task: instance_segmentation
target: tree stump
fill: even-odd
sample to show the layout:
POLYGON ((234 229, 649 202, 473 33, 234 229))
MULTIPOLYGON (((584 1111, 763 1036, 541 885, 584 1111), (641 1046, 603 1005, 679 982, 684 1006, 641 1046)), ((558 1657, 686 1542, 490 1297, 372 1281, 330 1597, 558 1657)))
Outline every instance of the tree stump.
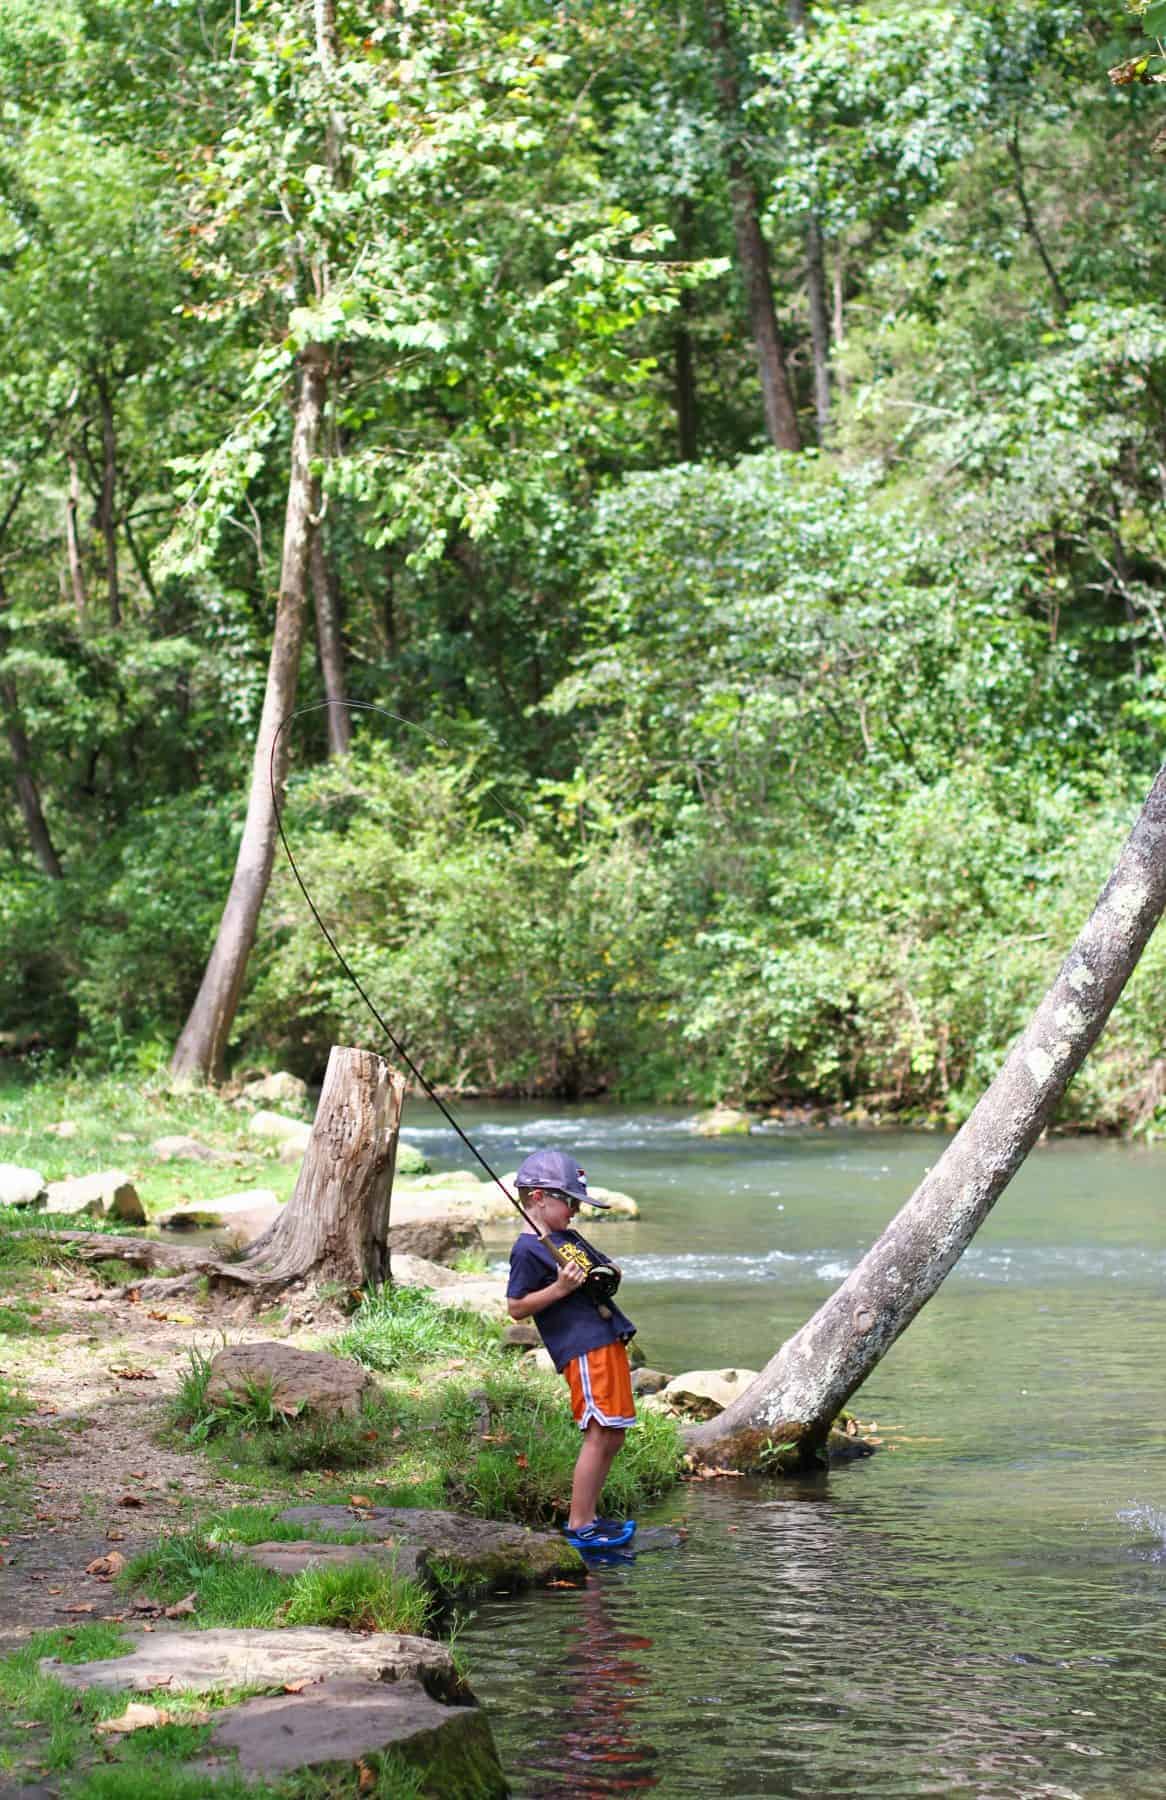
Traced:
POLYGON ((388 1240, 389 1214, 405 1079, 374 1052, 333 1046, 310 1139, 292 1197, 274 1224, 251 1246, 242 1262, 219 1265, 214 1272, 214 1283, 272 1292, 306 1280, 332 1282, 352 1291, 387 1280, 390 1272, 388 1240))

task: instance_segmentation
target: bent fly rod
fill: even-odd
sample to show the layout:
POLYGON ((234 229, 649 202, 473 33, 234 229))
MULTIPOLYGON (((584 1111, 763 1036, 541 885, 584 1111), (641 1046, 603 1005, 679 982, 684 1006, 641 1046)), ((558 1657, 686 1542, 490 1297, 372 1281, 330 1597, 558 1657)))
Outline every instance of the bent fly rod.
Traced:
MULTIPOLYGON (((423 730, 411 721, 371 703, 327 700, 293 710, 282 719, 273 735, 269 763, 269 787, 277 831, 287 862, 312 916, 348 981, 352 984, 392 1048, 423 1091, 489 1177, 560 1266, 567 1267, 573 1262, 538 1226, 517 1195, 513 1194, 465 1131, 380 1012, 340 948, 316 906, 296 862, 285 830, 276 787, 275 759, 281 735, 298 717, 336 705, 373 712, 416 730, 423 730)), ((611 1265, 595 1264, 588 1270, 582 1290, 604 1316, 611 1316, 607 1304, 619 1286, 620 1272, 611 1265)))

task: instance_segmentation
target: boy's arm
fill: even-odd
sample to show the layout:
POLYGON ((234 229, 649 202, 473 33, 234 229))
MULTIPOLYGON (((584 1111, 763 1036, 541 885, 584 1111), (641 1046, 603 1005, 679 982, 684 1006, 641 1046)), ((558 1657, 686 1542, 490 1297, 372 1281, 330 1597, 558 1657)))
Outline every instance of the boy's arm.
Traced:
POLYGON ((509 1315, 515 1321, 520 1321, 540 1313, 582 1286, 586 1279, 586 1272, 576 1264, 571 1263, 560 1267, 556 1278, 546 1286, 519 1297, 509 1297, 507 1302, 509 1315))

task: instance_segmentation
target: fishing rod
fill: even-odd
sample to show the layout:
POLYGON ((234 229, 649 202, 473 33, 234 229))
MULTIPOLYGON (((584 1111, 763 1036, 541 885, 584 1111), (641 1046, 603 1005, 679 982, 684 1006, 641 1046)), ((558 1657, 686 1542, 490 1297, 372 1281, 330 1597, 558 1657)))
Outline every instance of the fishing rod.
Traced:
MULTIPOLYGON (((282 719, 273 736, 269 760, 269 786, 277 831, 287 862, 314 920, 341 967, 393 1049, 424 1092, 488 1176, 562 1268, 574 1262, 541 1230, 520 1200, 507 1186, 457 1121, 450 1110, 383 1017, 333 937, 316 906, 297 865, 285 831, 276 788, 275 761, 281 735, 298 717, 336 705, 377 713, 428 736, 423 727, 373 703, 326 700, 295 709, 282 719)), ((610 1317, 609 1301, 619 1286, 620 1272, 611 1265, 595 1264, 587 1270, 583 1291, 603 1317, 610 1317)), ((433 739, 444 746, 445 739, 433 739)))

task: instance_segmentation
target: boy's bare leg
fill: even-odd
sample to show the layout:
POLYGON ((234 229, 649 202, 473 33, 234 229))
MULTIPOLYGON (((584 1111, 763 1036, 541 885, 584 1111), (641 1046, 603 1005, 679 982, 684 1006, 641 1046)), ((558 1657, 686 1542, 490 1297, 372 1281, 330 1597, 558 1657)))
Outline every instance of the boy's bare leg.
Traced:
POLYGON ((592 1418, 586 1427, 574 1473, 568 1527, 574 1530, 590 1524, 597 1515, 599 1497, 611 1466, 624 1441, 624 1429, 605 1426, 592 1418))

